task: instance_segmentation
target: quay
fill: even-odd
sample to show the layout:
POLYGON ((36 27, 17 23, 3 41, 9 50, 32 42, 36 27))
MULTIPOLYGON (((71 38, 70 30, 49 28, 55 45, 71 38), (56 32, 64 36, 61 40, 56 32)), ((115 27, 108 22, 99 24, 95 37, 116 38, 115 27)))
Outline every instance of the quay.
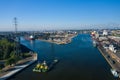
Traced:
MULTIPOLYGON (((120 36, 119 38, 118 33, 114 33, 114 31, 101 30, 103 31, 99 32, 101 31, 93 31, 91 32, 91 36, 94 42, 95 41, 98 43, 97 46, 98 49, 103 56, 111 67, 111 68, 115 70, 115 73, 116 71, 119 78, 120 80, 120 36), (108 34, 108 32, 110 33, 112 34, 108 34)), ((114 75, 112 71, 113 77, 114 75)), ((117 32, 116 30, 115 32, 117 32)))
MULTIPOLYGON (((112 63, 114 62, 111 60, 115 60, 115 59, 112 58, 112 54, 114 53, 107 52, 109 51, 104 49, 100 46, 97 47, 100 52, 105 59, 112 68, 119 72, 120 72, 120 64, 118 62, 117 64, 117 60, 116 63, 112 63), (108 54, 110 57, 111 58, 108 58, 108 54)), ((119 77, 120 79, 120 74, 118 72, 119 77)))
POLYGON ((98 49, 102 55, 106 60, 112 68, 115 68, 112 63, 108 60, 107 55, 107 53, 100 47, 98 47, 98 49))
POLYGON ((10 78, 12 76, 26 68, 37 61, 37 53, 33 53, 33 55, 31 59, 29 60, 30 61, 24 64, 14 66, 14 70, 13 70, 6 74, 0 77, 0 80, 6 80, 10 78))

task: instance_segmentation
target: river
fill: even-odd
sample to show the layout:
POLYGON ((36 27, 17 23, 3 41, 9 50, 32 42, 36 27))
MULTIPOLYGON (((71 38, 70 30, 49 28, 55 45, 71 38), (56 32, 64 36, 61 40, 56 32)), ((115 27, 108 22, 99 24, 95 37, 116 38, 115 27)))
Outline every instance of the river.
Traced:
POLYGON ((23 38, 21 38, 21 44, 22 44, 29 48, 38 53, 38 58, 40 62, 44 60, 48 61, 46 62, 51 62, 55 57, 59 59, 59 63, 57 63, 51 71, 44 73, 38 73, 32 72, 32 70, 35 66, 37 63, 34 64, 12 77, 10 80, 114 80, 113 76, 110 72, 110 68, 111 68, 104 58, 98 50, 97 48, 93 47, 92 42, 92 40, 89 34, 79 34, 79 35, 73 38, 71 43, 66 45, 59 45, 51 43, 41 41, 37 40, 30 42, 32 41, 28 41, 23 38))

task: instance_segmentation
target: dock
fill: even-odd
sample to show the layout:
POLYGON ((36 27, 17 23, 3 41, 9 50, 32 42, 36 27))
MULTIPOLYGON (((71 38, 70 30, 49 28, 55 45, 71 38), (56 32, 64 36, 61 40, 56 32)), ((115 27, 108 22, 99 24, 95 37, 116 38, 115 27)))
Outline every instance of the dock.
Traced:
MULTIPOLYGON (((111 60, 114 58, 110 59, 106 57, 108 56, 109 54, 111 58, 111 56, 110 53, 106 52, 102 47, 98 46, 98 49, 102 55, 111 67, 112 68, 119 72, 120 72, 120 64, 118 63, 113 64, 111 60)), ((119 77, 120 79, 120 74, 118 72, 119 77)))

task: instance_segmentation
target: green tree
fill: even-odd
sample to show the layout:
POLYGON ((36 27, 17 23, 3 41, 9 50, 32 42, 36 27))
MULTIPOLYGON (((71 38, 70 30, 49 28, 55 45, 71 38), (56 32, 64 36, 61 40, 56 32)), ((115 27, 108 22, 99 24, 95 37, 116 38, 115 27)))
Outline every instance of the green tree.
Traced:
POLYGON ((10 58, 10 54, 14 49, 14 43, 10 42, 6 39, 2 39, 1 41, 0 39, 0 59, 5 59, 10 58))

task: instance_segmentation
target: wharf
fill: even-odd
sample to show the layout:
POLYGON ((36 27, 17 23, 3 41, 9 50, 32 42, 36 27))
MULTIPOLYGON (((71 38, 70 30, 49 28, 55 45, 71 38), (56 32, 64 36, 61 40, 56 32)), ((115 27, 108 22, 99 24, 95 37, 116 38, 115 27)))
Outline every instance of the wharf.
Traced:
MULTIPOLYGON (((120 65, 115 59, 114 60, 110 54, 113 54, 109 52, 104 49, 100 46, 98 46, 98 48, 101 53, 109 64, 113 69, 116 69, 116 71, 120 72, 120 65), (115 63, 113 63, 113 60, 117 62, 115 63), (109 58, 107 57, 110 56, 109 58)), ((120 74, 118 72, 119 77, 120 79, 120 74)))
POLYGON ((30 61, 24 64, 14 66, 14 69, 9 72, 6 74, 0 77, 0 80, 7 80, 8 79, 17 73, 21 71, 32 64, 37 61, 37 53, 34 53, 33 58, 30 60, 28 60, 30 61))

